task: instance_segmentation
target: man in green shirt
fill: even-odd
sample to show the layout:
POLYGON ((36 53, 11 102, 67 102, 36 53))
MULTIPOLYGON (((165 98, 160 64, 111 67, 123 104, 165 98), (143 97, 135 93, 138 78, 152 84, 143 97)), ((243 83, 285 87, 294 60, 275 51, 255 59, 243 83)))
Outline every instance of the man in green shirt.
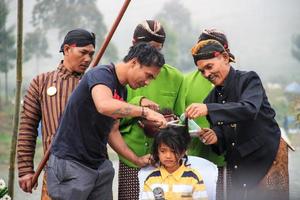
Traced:
MULTIPOLYGON (((184 106, 181 102, 182 98, 179 97, 179 93, 183 80, 183 75, 179 70, 167 64, 165 64, 161 69, 160 73, 155 80, 152 81, 150 85, 135 90, 128 88, 127 102, 137 105, 150 107, 155 110, 162 108, 168 108, 174 111, 179 116, 184 110, 184 106)), ((152 138, 146 136, 143 130, 139 125, 136 118, 126 118, 121 121, 120 131, 125 141, 131 150, 139 156, 147 154, 151 152, 152 138)), ((120 160, 119 167, 119 194, 118 199, 127 200, 125 199, 132 200, 138 199, 139 190, 138 175, 139 167, 119 155, 120 160)), ((162 49, 165 39, 165 33, 163 27, 158 21, 152 20, 147 20, 140 23, 135 29, 133 37, 133 44, 141 42, 146 42, 158 49, 162 49)))
MULTIPOLYGON (((195 71, 189 73, 185 76, 182 88, 183 91, 184 89, 184 95, 183 95, 185 107, 186 107, 192 103, 198 102, 202 102, 211 90, 213 87, 211 83, 209 81, 202 77, 201 73, 199 71, 195 71)), ((204 144, 200 141, 198 137, 194 137, 192 141, 188 150, 188 154, 191 155, 201 157, 207 159, 212 162, 216 164, 219 167, 224 165, 224 158, 223 156, 219 156, 215 153, 212 151, 211 147, 204 144)), ((201 117, 194 120, 201 128, 209 127, 209 124, 205 117, 201 117)))

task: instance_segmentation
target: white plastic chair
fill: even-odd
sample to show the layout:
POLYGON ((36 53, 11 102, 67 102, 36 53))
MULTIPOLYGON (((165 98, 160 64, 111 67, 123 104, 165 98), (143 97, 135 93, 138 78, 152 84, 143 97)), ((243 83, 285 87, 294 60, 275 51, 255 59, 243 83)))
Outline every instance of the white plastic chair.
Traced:
MULTIPOLYGON (((192 156, 188 156, 188 161, 191 165, 191 167, 197 170, 198 170, 202 177, 207 190, 208 198, 210 200, 215 200, 216 198, 216 187, 218 175, 218 170, 217 166, 213 163, 205 159, 198 157, 192 156)), ((147 166, 149 167, 141 168, 141 169, 138 174, 140 188, 139 195, 140 199, 141 199, 141 195, 143 191, 144 183, 145 180, 148 176, 155 168, 151 166, 147 166)))

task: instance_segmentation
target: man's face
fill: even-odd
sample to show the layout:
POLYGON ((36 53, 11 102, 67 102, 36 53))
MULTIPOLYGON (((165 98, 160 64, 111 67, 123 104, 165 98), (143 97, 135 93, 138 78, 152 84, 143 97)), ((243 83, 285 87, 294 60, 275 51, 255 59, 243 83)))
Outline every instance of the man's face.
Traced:
POLYGON ((65 45, 64 50, 64 61, 67 68, 73 72, 82 73, 84 73, 87 68, 88 68, 90 63, 91 63, 95 50, 93 45, 91 44, 83 47, 73 47, 69 45, 65 45))
POLYGON ((131 70, 128 71, 128 82, 129 86, 133 89, 135 89, 149 85, 152 80, 156 78, 160 71, 160 68, 156 66, 144 66, 140 64, 140 63, 136 61, 131 69, 131 70))
POLYGON ((203 60, 198 60, 197 63, 198 70, 202 73, 203 76, 216 86, 220 86, 223 85, 226 78, 228 74, 229 70, 228 59, 221 54, 215 58, 203 60))

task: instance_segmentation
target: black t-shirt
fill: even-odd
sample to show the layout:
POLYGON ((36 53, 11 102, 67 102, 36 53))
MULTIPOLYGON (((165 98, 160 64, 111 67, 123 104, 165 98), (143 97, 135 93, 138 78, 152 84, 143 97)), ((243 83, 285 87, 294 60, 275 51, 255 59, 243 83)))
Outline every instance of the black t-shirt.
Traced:
POLYGON ((115 99, 121 100, 126 99, 127 92, 125 87, 120 84, 117 78, 114 65, 112 63, 111 65, 99 66, 88 71, 82 78, 79 84, 70 97, 66 107, 52 145, 51 152, 58 157, 69 160, 75 160, 91 168, 96 169, 101 165, 106 158, 107 152, 107 145, 108 135, 112 127, 115 120, 112 118, 99 113, 96 108, 92 98, 91 91, 95 85, 102 84, 110 88, 115 99))

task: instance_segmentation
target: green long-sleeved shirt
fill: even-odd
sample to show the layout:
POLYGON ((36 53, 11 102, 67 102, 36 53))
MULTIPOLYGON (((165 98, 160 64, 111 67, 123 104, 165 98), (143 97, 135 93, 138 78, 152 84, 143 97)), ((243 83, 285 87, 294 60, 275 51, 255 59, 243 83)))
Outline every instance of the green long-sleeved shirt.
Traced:
MULTIPOLYGON (((185 108, 193 103, 201 103, 207 96, 213 87, 211 83, 203 77, 199 71, 195 71, 186 75, 183 82, 181 89, 180 95, 184 100, 183 104, 185 108)), ((218 166, 224 166, 224 156, 220 156, 213 152, 210 146, 205 145, 197 138, 193 138, 188 150, 188 154, 204 158, 210 160, 218 166)), ((194 120, 201 127, 209 127, 209 124, 205 117, 201 117, 194 120)))
MULTIPOLYGON (((179 96, 182 93, 179 93, 183 80, 183 76, 181 72, 177 69, 167 64, 162 67, 161 71, 155 80, 152 81, 148 86, 134 90, 128 87, 128 91, 127 102, 135 105, 139 105, 141 98, 145 97, 159 104, 160 108, 169 108, 173 110, 175 114, 180 115, 184 110, 183 98, 179 96)), ((144 133, 143 129, 141 129, 137 123, 136 119, 132 118, 125 118, 121 120, 120 131, 126 143, 129 147, 136 155, 141 156, 151 153, 151 148, 153 140, 152 138, 148 138, 144 133)), ((137 167, 132 163, 121 156, 119 156, 120 160, 127 165, 131 167, 137 167)))

